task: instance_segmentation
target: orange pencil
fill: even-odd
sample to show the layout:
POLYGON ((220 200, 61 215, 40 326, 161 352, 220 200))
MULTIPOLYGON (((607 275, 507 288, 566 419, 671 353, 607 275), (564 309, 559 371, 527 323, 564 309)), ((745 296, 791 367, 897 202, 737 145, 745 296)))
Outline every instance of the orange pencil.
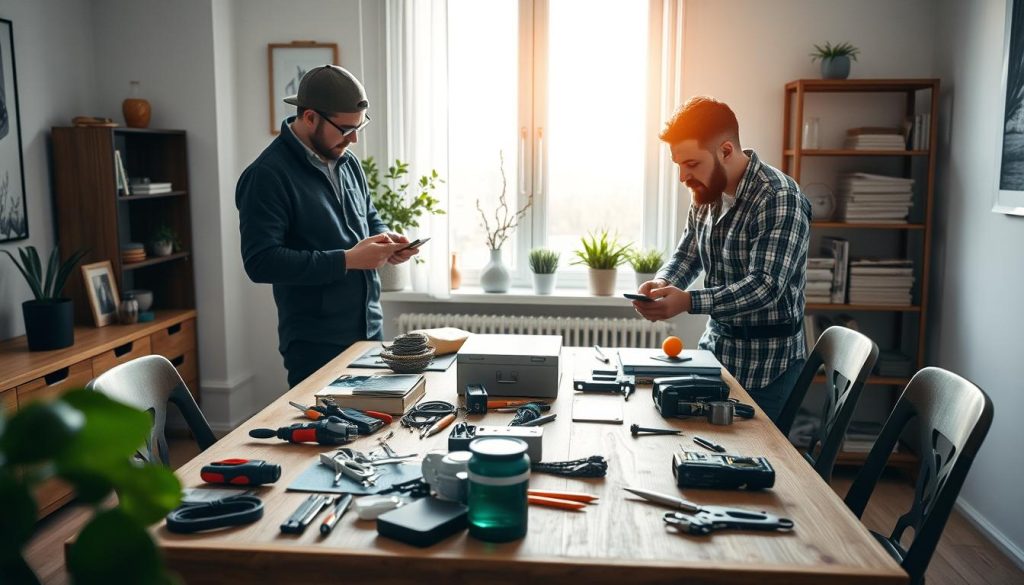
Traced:
POLYGON ((598 496, 590 494, 575 492, 561 492, 536 489, 528 489, 528 496, 535 496, 580 502, 587 504, 591 503, 598 499, 598 496))
POLYGON ((429 437, 439 432, 448 426, 456 419, 456 415, 453 413, 447 415, 436 422, 426 431, 425 436, 429 437))
POLYGON ((586 503, 547 497, 531 495, 528 495, 528 502, 532 504, 568 510, 580 510, 586 507, 586 503))
POLYGON ((488 400, 487 405, 488 409, 499 408, 515 407, 539 401, 535 400, 525 399, 516 399, 514 400, 488 400))

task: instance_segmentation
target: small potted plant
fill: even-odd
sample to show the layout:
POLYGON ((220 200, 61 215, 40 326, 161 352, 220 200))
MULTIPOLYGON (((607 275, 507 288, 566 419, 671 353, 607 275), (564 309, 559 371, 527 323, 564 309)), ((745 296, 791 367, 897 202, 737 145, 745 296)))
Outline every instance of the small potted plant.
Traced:
POLYGON ((662 265, 664 261, 664 256, 662 252, 655 249, 642 252, 636 252, 630 255, 629 260, 635 272, 636 284, 638 289, 643 283, 654 279, 657 271, 662 265))
POLYGON ((826 42, 824 46, 814 45, 815 51, 811 53, 812 61, 821 60, 821 74, 823 79, 845 79, 849 76, 851 59, 856 61, 860 49, 847 42, 833 44, 826 42))
POLYGON ((71 299, 60 297, 68 277, 87 251, 82 250, 75 252, 64 262, 59 262, 58 251, 56 245, 50 256, 44 273, 37 250, 33 245, 18 249, 20 263, 8 250, 3 250, 22 273, 34 296, 34 300, 25 301, 22 305, 28 347, 30 351, 39 351, 59 349, 71 346, 74 342, 73 317, 73 305, 71 299))
POLYGON ((597 296, 610 296, 614 294, 617 271, 617 267, 627 262, 631 251, 631 243, 620 243, 616 236, 610 236, 607 230, 603 230, 597 234, 592 233, 587 237, 581 237, 582 250, 574 250, 578 260, 572 264, 585 264, 589 269, 589 279, 591 293, 597 296))
POLYGON ((503 245, 515 230, 527 211, 532 206, 533 196, 531 191, 525 204, 517 210, 509 207, 508 200, 506 195, 507 183, 503 165, 503 154, 499 151, 500 170, 502 182, 502 187, 498 202, 498 206, 493 214, 494 220, 493 227, 488 219, 488 215, 483 211, 479 199, 476 200, 476 206, 482 218, 482 225, 487 235, 487 243, 490 253, 490 260, 481 273, 480 282, 483 292, 504 293, 508 291, 511 280, 509 273, 502 260, 501 251, 503 245))
MULTIPOLYGON (((415 194, 410 192, 411 184, 404 178, 409 172, 409 163, 396 159, 394 165, 389 166, 386 174, 382 177, 378 166, 371 156, 361 161, 372 202, 382 220, 394 232, 408 236, 408 230, 419 227, 419 218, 426 214, 445 214, 444 210, 439 207, 441 202, 432 194, 443 181, 435 169, 428 174, 420 177, 414 189, 415 194)), ((378 271, 382 291, 398 291, 407 288, 410 279, 409 264, 392 265, 386 262, 378 271)), ((416 262, 423 261, 417 257, 416 262)))
POLYGON ((173 229, 166 225, 161 225, 153 234, 150 240, 153 255, 159 257, 168 256, 176 251, 180 251, 181 247, 177 234, 173 229))
POLYGON ((542 295, 551 295, 554 289, 556 278, 556 270, 559 262, 560 254, 552 250, 541 248, 530 250, 529 257, 529 265, 533 275, 534 288, 535 294, 542 295))

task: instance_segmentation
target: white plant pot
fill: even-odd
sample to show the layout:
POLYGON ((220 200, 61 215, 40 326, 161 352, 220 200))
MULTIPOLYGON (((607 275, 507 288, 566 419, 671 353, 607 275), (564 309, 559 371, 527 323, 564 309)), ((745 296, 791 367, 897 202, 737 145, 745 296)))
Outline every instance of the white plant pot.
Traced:
POLYGON ((635 273, 636 284, 637 290, 645 282, 652 280, 656 277, 656 273, 635 273))
POLYGON ((508 292, 511 280, 510 275, 502 260, 501 249, 496 250, 490 250, 490 260, 483 270, 480 276, 480 284, 484 292, 493 293, 504 293, 508 292))
POLYGON ((556 273, 541 274, 533 273, 534 292, 538 295, 551 295, 554 291, 556 280, 556 273))
POLYGON ((152 243, 153 255, 159 257, 169 256, 173 251, 173 242, 169 241, 156 241, 152 243))
POLYGON ((590 268, 588 272, 591 294, 598 296, 612 296, 615 291, 617 269, 594 269, 590 268))
POLYGON ((409 262, 396 265, 387 263, 377 270, 381 283, 381 292, 392 292, 405 290, 409 286, 410 278, 409 262))

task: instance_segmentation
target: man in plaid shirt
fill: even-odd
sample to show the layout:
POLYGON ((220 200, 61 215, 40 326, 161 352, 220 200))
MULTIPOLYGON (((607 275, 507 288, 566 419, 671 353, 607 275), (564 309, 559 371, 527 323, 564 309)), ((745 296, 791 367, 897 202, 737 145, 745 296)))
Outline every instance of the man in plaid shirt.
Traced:
POLYGON ((655 302, 634 301, 634 308, 648 320, 664 320, 683 312, 711 316, 698 347, 713 351, 773 421, 778 416, 802 368, 806 349, 803 330, 805 271, 809 237, 810 205, 793 179, 759 160, 753 150, 741 150, 736 117, 728 105, 708 97, 693 97, 678 109, 659 138, 670 145, 673 160, 680 168, 679 180, 691 190, 692 200, 685 230, 672 259, 658 271, 656 278, 641 285, 638 292, 653 298, 655 302), (703 269, 706 288, 686 291, 703 269))

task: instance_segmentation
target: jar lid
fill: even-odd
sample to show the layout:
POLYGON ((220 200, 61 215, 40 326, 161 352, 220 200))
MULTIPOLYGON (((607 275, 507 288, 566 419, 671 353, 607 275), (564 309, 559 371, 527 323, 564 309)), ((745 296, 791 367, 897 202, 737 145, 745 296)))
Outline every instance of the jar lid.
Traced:
POLYGON ((486 458, 497 459, 512 459, 517 458, 526 453, 528 446, 526 442, 516 438, 496 437, 484 437, 472 440, 469 447, 472 453, 486 458))

